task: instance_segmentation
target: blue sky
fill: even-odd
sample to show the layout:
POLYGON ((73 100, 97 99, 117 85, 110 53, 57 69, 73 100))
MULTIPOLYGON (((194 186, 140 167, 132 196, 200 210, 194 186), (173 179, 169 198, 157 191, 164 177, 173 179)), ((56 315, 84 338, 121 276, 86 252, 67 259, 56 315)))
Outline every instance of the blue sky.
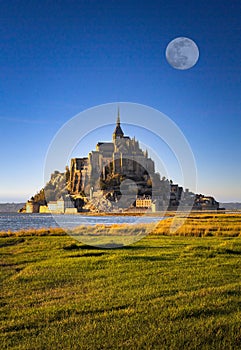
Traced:
MULTIPOLYGON (((197 192, 213 195, 220 201, 241 201, 241 162, 240 149, 241 89, 240 68, 241 46, 240 1, 223 2, 211 0, 207 2, 184 1, 59 1, 8 1, 0 3, 0 152, 1 160, 0 202, 26 200, 44 185, 43 177, 45 157, 51 141, 62 125, 80 112, 97 105, 120 101, 144 104, 163 112, 176 123, 188 140, 196 160, 198 176, 197 192), (172 39, 181 36, 189 37, 197 43, 200 51, 199 61, 191 70, 180 71, 170 67, 165 58, 165 48, 172 39)), ((170 168, 168 172, 171 178, 176 179, 170 168)))

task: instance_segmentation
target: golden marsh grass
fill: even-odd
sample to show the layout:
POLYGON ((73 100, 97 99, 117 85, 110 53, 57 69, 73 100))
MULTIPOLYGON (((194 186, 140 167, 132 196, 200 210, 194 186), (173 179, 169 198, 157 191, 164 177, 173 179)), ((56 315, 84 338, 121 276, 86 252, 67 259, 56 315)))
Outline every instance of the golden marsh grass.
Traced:
POLYGON ((110 225, 98 224, 94 226, 82 226, 66 231, 62 228, 49 228, 33 229, 14 231, 0 231, 0 237, 43 236, 49 235, 52 236, 64 235, 68 234, 73 235, 106 235, 133 235, 139 232, 142 234, 161 235, 193 236, 195 237, 218 236, 236 237, 241 236, 241 213, 231 214, 233 213, 191 213, 187 218, 183 215, 167 217, 157 223, 141 224, 114 224, 110 225), (179 229, 172 233, 171 228, 173 224, 177 224, 179 229))

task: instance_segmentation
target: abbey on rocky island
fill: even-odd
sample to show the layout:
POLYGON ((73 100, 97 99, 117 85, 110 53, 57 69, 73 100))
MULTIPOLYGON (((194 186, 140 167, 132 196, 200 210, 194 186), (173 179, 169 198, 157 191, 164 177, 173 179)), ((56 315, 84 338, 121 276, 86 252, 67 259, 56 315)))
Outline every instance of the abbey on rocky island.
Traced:
POLYGON ((80 158, 73 158, 70 165, 69 188, 71 195, 78 197, 78 195, 83 194, 88 197, 89 201, 95 202, 96 205, 92 207, 93 211, 96 206, 104 211, 108 208, 104 204, 103 198, 113 203, 112 209, 117 206, 122 197, 121 205, 124 209, 143 208, 151 207, 154 211, 166 208, 173 208, 178 206, 181 199, 187 206, 193 204, 197 208, 203 208, 218 209, 218 204, 213 197, 201 196, 195 198, 195 194, 188 191, 164 178, 161 178, 159 173, 155 171, 155 166, 154 162, 148 155, 147 150, 143 151, 140 147, 139 142, 134 138, 125 135, 122 129, 120 121, 120 114, 118 109, 117 119, 111 142, 98 142, 96 146, 96 150, 89 153, 88 157, 80 158), (102 197, 102 209, 100 202, 93 199, 102 197), (123 192, 126 196, 123 202, 123 192))
POLYGON ((119 108, 117 119, 111 142, 98 142, 95 151, 91 151, 87 157, 71 159, 70 167, 63 173, 56 172, 52 175, 49 183, 36 195, 25 205, 28 212, 69 212, 88 211, 103 212, 138 211, 149 209, 153 211, 158 211, 177 208, 180 202, 185 206, 190 207, 191 206, 195 209, 204 209, 211 210, 219 208, 219 204, 212 196, 197 195, 182 188, 163 177, 156 171, 154 162, 148 155, 147 150, 143 151, 140 147, 139 142, 133 137, 125 136, 121 126, 119 108), (45 197, 44 202, 41 194, 42 190, 45 197), (42 198, 41 202, 35 199, 42 198))

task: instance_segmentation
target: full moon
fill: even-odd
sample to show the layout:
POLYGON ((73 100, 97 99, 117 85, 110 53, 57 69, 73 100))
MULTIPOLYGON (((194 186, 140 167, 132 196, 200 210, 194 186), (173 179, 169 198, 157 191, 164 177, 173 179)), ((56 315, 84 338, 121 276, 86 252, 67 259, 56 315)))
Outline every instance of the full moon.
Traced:
POLYGON ((192 40, 188 38, 184 37, 178 37, 171 41, 168 45, 166 49, 166 58, 168 62, 172 67, 176 69, 183 70, 189 69, 194 66, 197 62, 199 57, 199 50, 195 42, 192 40))

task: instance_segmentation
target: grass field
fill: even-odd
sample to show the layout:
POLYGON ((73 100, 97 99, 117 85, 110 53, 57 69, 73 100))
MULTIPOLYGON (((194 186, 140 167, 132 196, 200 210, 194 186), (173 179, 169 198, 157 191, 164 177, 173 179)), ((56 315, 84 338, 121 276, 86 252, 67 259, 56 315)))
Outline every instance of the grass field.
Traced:
POLYGON ((241 349, 241 215, 198 215, 191 216, 175 235, 167 235, 171 219, 163 220, 153 233, 135 244, 118 249, 99 249, 81 244, 58 230, 48 231, 44 230, 40 231, 0 234, 1 270, 1 336, 0 343, 2 349, 198 349, 241 349))

